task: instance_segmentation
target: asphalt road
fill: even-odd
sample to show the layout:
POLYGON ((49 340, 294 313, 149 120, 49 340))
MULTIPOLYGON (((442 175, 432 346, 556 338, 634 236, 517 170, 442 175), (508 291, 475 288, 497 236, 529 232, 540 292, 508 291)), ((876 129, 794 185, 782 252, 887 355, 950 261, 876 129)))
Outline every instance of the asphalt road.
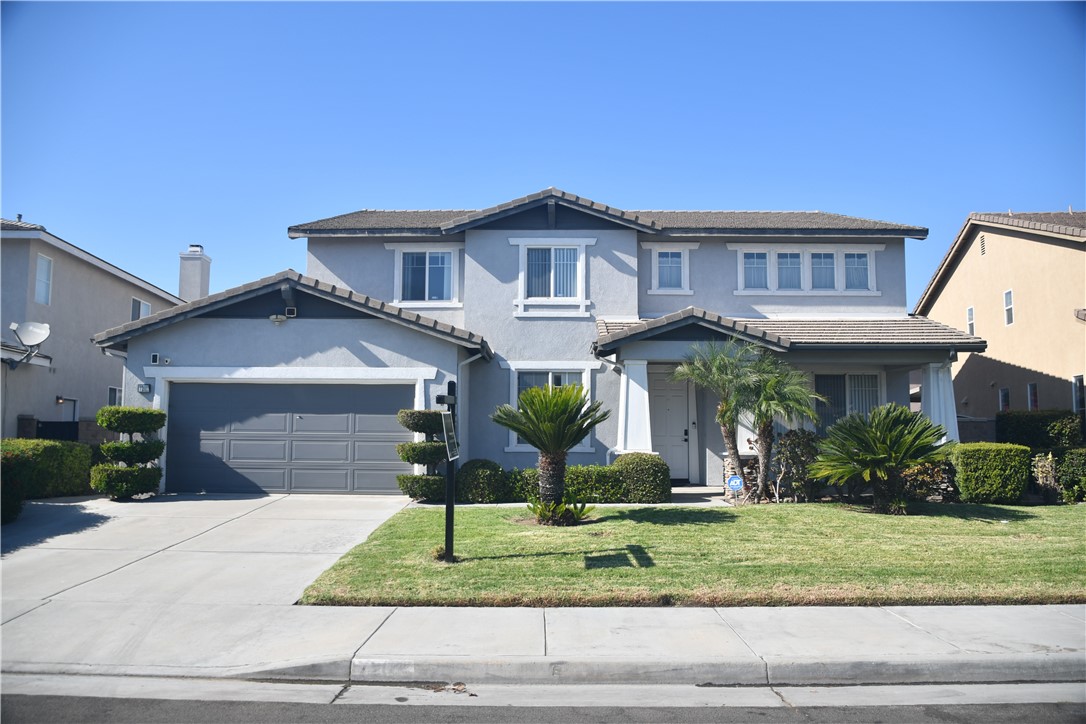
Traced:
POLYGON ((767 724, 818 723, 835 724, 870 723, 889 724, 991 724, 1033 722, 1080 724, 1086 721, 1086 708, 1081 704, 1030 704, 775 708, 722 707, 691 708, 629 707, 502 707, 346 705, 246 702, 222 702, 46 696, 6 695, 0 698, 0 717, 5 724, 60 724, 70 722, 84 724, 195 724, 229 722, 233 724, 292 724, 300 722, 319 724, 346 722, 371 724, 417 722, 490 724, 504 722, 523 724, 573 724, 581 722, 627 724, 646 722, 707 723, 722 724, 756 722, 767 724))

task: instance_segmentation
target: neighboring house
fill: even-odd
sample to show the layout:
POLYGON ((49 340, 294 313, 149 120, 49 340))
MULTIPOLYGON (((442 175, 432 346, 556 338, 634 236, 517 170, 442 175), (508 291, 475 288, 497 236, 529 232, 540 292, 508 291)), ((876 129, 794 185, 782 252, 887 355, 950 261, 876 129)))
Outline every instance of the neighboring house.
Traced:
POLYGON ((625 451, 658 452, 668 463, 675 479, 721 484, 723 445, 711 394, 669 379, 674 366, 700 341, 737 338, 764 346, 811 374, 812 386, 831 400, 821 408, 822 428, 849 411, 865 411, 888 400, 909 404, 908 372, 922 369, 933 391, 925 408, 956 437, 949 363, 957 351, 983 351, 984 340, 905 312, 905 238, 925 238, 924 228, 816 212, 623 211, 552 188, 486 210, 360 211, 289 228, 289 237, 308 239, 307 276, 289 271, 97 334, 99 346, 128 352, 127 401, 168 410, 165 488, 172 490, 246 490, 395 491, 394 473, 409 469, 395 457, 394 442, 409 439, 393 418, 400 407, 433 408, 450 381, 456 381, 462 458, 490 458, 508 467, 536 465, 536 451, 488 419, 493 410, 532 385, 580 383, 614 415, 569 454, 570 464, 606 463, 625 451), (170 368, 151 361, 171 357, 170 368))
POLYGON ((2 329, 2 402, 3 410, 2 433, 4 437, 77 437, 85 441, 97 441, 102 431, 92 423, 98 408, 108 404, 120 404, 124 361, 117 356, 108 356, 91 342, 91 336, 105 326, 118 324, 175 306, 183 300, 48 232, 43 226, 18 220, 2 220, 0 235, 2 278, 2 329), (12 364, 24 357, 26 351, 9 326, 29 322, 49 324, 50 334, 37 356, 12 368, 12 364), (75 425, 54 425, 58 422, 79 423, 75 425))
POLYGON ((960 355, 954 367, 954 382, 958 415, 962 418, 963 439, 993 439, 995 413, 1004 410, 1071 409, 1083 415, 1086 366, 1086 211, 1033 213, 971 213, 915 307, 915 312, 947 324, 963 327, 989 341, 986 352, 960 355))

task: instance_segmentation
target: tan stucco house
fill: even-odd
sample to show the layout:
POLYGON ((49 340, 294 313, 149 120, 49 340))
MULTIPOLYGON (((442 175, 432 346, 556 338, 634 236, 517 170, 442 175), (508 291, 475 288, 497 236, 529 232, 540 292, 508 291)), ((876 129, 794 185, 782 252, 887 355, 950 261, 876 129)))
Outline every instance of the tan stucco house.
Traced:
POLYGON ((988 347, 984 353, 961 353, 953 367, 956 402, 963 439, 989 437, 993 429, 991 421, 999 410, 1071 409, 1082 415, 1084 404, 1083 378, 1086 373, 1086 211, 1032 213, 974 213, 969 216, 917 304, 913 312, 987 339, 988 347))

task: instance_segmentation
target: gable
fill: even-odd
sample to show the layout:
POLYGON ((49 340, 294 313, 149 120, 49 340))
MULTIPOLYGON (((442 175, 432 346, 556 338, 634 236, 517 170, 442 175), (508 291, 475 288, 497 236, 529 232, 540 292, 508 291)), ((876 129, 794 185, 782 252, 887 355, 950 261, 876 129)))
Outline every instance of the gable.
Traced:
POLYGON ((274 314, 283 314, 286 307, 293 306, 299 318, 308 319, 343 319, 375 316, 353 307, 351 307, 309 293, 299 288, 288 303, 280 290, 271 290, 263 294, 238 300, 232 303, 211 309, 195 316, 206 318, 231 319, 267 319, 274 314))
POLYGON ((629 229, 627 225, 580 211, 562 204, 541 204, 534 207, 525 209, 474 227, 475 229, 498 230, 588 230, 629 229))

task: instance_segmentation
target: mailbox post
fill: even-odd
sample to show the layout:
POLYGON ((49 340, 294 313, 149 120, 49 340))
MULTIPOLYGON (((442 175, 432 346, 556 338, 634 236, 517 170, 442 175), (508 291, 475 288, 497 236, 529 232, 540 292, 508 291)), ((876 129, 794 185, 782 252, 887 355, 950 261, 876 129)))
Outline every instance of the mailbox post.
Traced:
POLYGON ((447 394, 435 397, 437 404, 447 406, 447 411, 442 413, 443 427, 447 451, 445 498, 445 533, 444 560, 449 563, 455 562, 454 549, 454 524, 455 488, 454 461, 458 459, 459 455, 458 443, 455 432, 456 392, 456 382, 450 381, 447 387, 447 394))

